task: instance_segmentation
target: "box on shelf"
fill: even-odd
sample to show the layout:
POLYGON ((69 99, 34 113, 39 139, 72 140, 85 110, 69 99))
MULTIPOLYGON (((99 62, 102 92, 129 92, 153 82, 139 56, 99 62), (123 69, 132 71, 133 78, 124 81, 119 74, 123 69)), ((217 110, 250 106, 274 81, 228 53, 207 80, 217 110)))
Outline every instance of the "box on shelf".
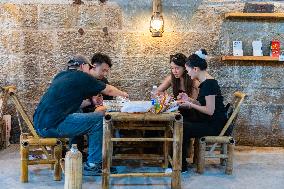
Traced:
POLYGON ((280 41, 274 40, 275 41, 271 41, 270 50, 270 56, 273 57, 279 57, 280 55, 280 41))
POLYGON ((284 51, 281 51, 281 53, 279 57, 279 61, 284 61, 284 51))
POLYGON ((245 5, 243 11, 245 13, 273 13, 274 11, 274 6, 273 4, 265 3, 245 3, 245 5))
POLYGON ((263 56, 262 46, 262 42, 260 41, 254 41, 252 42, 253 52, 253 56, 263 56))
POLYGON ((233 56, 243 56, 242 43, 242 41, 233 41, 233 56))

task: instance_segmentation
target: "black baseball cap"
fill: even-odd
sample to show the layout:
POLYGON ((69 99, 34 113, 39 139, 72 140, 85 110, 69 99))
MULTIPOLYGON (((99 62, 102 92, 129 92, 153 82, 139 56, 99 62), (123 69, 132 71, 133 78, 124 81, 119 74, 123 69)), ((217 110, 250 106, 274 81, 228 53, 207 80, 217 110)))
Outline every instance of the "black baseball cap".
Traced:
POLYGON ((69 60, 67 65, 68 67, 68 69, 77 69, 80 65, 87 64, 88 64, 92 66, 91 62, 84 56, 82 55, 75 55, 74 57, 69 60))

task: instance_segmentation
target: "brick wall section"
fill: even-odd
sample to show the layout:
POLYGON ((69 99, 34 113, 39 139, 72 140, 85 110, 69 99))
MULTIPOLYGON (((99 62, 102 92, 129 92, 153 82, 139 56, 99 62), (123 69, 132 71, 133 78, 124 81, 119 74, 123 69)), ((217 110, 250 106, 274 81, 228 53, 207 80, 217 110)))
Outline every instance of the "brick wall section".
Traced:
MULTIPOLYGON (((31 115, 36 104, 55 74, 64 69, 67 61, 72 55, 80 53, 90 57, 94 53, 99 51, 108 54, 111 58, 114 64, 110 78, 110 82, 122 89, 127 90, 132 99, 149 99, 149 92, 152 84, 159 84, 170 71, 169 66, 169 56, 177 52, 181 52, 188 55, 201 47, 206 48, 209 53, 209 72, 218 79, 227 102, 233 91, 240 90, 249 95, 241 110, 235 135, 239 144, 263 146, 284 146, 284 115, 283 111, 284 97, 284 64, 263 64, 251 62, 247 65, 241 62, 225 63, 220 62, 220 55, 232 55, 232 40, 242 40, 245 54, 252 54, 251 41, 261 39, 264 45, 264 52, 267 56, 269 52, 269 40, 278 39, 284 45, 284 32, 283 21, 256 21, 224 20, 224 13, 234 11, 242 11, 245 1, 219 0, 163 0, 163 13, 165 21, 165 31, 162 38, 152 38, 149 29, 149 21, 151 14, 151 0, 136 1, 128 0, 110 0, 105 4, 101 4, 97 1, 83 0, 85 5, 72 5, 73 0, 1 0, 0 8, 0 85, 16 84, 18 88, 18 93, 31 115), (83 36, 77 31, 81 28, 84 32, 83 36), (108 33, 103 32, 104 27, 108 28, 108 33)), ((284 12, 284 2, 278 1, 274 3, 276 12, 284 12)), ((18 129, 14 121, 14 131, 18 129)))

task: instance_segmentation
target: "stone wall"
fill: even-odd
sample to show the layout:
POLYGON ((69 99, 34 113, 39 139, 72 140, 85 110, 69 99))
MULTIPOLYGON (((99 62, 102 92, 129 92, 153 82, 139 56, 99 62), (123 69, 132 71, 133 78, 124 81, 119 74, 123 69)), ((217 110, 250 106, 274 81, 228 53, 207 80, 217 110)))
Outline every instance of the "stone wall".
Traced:
MULTIPOLYGON (((261 39, 264 45, 264 52, 267 56, 269 52, 269 40, 278 39, 284 44, 284 26, 283 21, 270 21, 224 20, 224 13, 242 11, 245 2, 249 1, 239 0, 163 0, 163 14, 165 22, 165 31, 162 38, 152 38, 149 29, 152 0, 109 0, 104 5, 95 0, 84 0, 84 5, 72 5, 73 0, 1 0, 0 7, 0 85, 16 84, 20 98, 31 115, 41 96, 48 86, 50 81, 55 74, 64 69, 67 61, 72 55, 80 53, 90 57, 96 52, 103 52, 110 56, 114 64, 109 81, 120 88, 128 91, 131 99, 149 99, 149 92, 152 85, 160 83, 166 75, 170 73, 169 64, 169 56, 177 52, 181 52, 189 55, 201 47, 207 49, 209 53, 209 72, 217 78, 227 101, 234 91, 239 90, 243 91, 249 95, 241 110, 235 135, 239 144, 265 146, 279 146, 284 144, 284 115, 283 111, 284 97, 283 86, 284 64, 278 63, 273 64, 252 62, 237 62, 225 63, 220 61, 220 55, 232 55, 232 40, 243 40, 244 50, 245 55, 252 54, 251 41, 261 39), (107 32, 102 29, 107 27, 107 32)), ((275 6, 275 12, 284 12, 284 1, 271 1, 275 6)), ((18 130, 15 123, 13 132, 18 130)), ((14 134, 14 139, 18 136, 14 134)))

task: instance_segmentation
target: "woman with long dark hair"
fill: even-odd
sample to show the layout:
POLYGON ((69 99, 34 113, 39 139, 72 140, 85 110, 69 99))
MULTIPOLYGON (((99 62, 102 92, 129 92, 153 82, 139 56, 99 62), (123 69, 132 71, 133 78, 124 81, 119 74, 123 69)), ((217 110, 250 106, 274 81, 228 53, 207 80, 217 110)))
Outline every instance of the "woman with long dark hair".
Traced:
POLYGON ((193 80, 189 77, 185 68, 186 58, 185 54, 180 53, 176 53, 178 54, 172 55, 170 57, 171 75, 167 76, 159 87, 158 86, 157 92, 163 92, 167 90, 168 88, 172 87, 173 94, 176 99, 180 92, 182 92, 186 93, 189 96, 194 99, 196 99, 198 94, 198 86, 199 84, 197 80, 193 80))
MULTIPOLYGON (((170 56, 171 75, 167 76, 159 87, 158 86, 157 92, 160 93, 165 92, 168 88, 172 87, 172 90, 174 98, 177 99, 180 95, 184 94, 192 99, 196 99, 198 94, 198 91, 199 81, 195 79, 191 79, 187 72, 185 68, 185 65, 187 57, 183 54, 182 53, 178 53, 170 56)), ((181 107, 180 106, 179 111, 183 116, 183 121, 186 122, 190 110, 186 108, 181 107)), ((182 172, 186 171, 184 168, 182 172)))

